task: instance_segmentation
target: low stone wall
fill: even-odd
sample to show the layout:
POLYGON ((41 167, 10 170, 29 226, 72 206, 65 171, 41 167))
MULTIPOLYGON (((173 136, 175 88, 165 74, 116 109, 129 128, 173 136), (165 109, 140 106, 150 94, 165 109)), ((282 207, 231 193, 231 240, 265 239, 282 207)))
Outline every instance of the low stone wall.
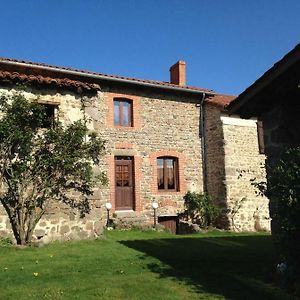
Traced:
MULTIPOLYGON (((32 243, 48 243, 55 240, 61 240, 61 241, 81 239, 89 239, 97 237, 101 235, 103 231, 105 224, 105 218, 100 216, 99 218, 91 218, 91 215, 84 218, 79 218, 81 217, 75 215, 71 218, 67 215, 63 214, 58 211, 57 214, 53 213, 46 215, 40 220, 35 229, 33 235, 32 243)), ((13 240, 13 234, 8 216, 2 212, 0 215, 0 237, 11 237, 13 240)))

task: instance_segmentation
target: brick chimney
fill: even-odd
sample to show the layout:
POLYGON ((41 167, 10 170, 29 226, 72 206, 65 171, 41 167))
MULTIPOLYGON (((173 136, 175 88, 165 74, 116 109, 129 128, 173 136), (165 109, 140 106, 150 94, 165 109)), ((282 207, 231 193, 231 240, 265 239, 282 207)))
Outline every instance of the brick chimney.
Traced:
POLYGON ((183 61, 179 61, 170 67, 170 83, 175 84, 181 86, 185 86, 186 84, 186 63, 183 61))

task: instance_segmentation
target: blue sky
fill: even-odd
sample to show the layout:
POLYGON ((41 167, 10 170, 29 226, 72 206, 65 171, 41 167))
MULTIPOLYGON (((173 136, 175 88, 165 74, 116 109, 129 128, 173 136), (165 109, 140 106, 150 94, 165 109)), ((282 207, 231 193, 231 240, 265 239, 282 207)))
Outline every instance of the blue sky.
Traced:
POLYGON ((187 85, 214 89, 219 92, 230 94, 239 94, 300 41, 300 0, 142 0, 54 0, 48 1, 22 0, 8 1, 0 0, 1 9, 0 28, 0 56, 77 68, 116 75, 165 81, 169 81, 169 67, 178 60, 185 60, 187 64, 187 85))

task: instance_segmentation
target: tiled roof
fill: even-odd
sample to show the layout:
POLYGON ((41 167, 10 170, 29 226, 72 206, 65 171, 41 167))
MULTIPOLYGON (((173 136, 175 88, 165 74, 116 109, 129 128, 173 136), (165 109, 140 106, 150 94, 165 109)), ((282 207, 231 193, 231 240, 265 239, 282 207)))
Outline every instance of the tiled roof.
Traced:
POLYGON ((51 85, 55 85, 61 87, 66 87, 81 88, 87 90, 100 90, 100 86, 97 84, 86 83, 84 82, 73 80, 66 78, 53 78, 45 76, 39 75, 31 75, 23 74, 18 72, 2 71, 0 69, 0 79, 18 80, 25 83, 26 82, 32 82, 42 84, 51 85))
POLYGON ((53 72, 57 71, 62 73, 65 71, 66 76, 68 76, 68 72, 74 72, 78 73, 78 76, 82 75, 93 75, 101 77, 101 79, 111 80, 116 79, 138 83, 145 84, 150 84, 161 88, 166 87, 174 88, 178 89, 203 92, 214 93, 214 91, 210 89, 201 88, 188 86, 181 86, 167 82, 151 80, 147 80, 128 77, 112 75, 94 72, 73 68, 69 68, 51 65, 42 63, 38 63, 29 61, 12 59, 8 58, 0 58, 0 62, 10 62, 20 64, 25 64, 34 67, 46 68, 50 68, 53 72))
POLYGON ((236 97, 236 96, 220 94, 217 94, 207 98, 208 99, 204 102, 206 103, 213 106, 220 108, 222 110, 226 110, 226 106, 233 101, 236 97))

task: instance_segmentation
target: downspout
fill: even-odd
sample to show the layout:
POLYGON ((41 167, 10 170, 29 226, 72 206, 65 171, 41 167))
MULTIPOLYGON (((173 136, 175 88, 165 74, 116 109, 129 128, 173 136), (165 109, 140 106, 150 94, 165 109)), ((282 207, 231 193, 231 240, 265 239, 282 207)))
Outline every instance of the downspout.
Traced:
POLYGON ((206 138, 205 131, 205 118, 204 103, 206 95, 207 94, 203 93, 202 96, 200 104, 200 127, 201 145, 201 149, 202 167, 203 187, 203 191, 206 195, 207 193, 207 174, 206 155, 206 151, 205 136, 206 138))

